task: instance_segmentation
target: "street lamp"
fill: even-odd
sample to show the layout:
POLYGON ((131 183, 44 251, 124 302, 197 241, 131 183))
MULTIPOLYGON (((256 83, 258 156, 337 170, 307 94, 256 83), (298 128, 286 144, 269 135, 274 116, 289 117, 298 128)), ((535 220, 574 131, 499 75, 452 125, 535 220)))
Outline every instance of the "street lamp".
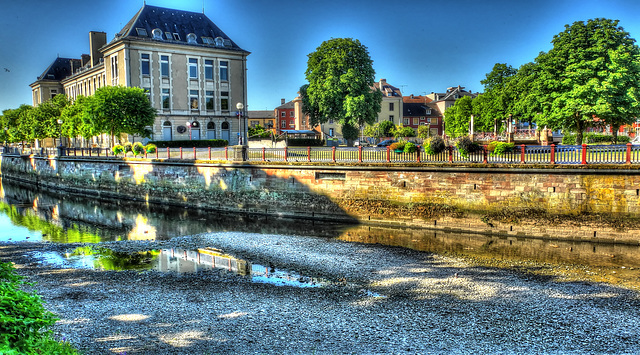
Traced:
POLYGON ((63 120, 61 119, 57 119, 57 122, 59 126, 59 135, 60 143, 60 147, 62 147, 62 140, 61 127, 63 123, 63 120))
POLYGON ((236 114, 239 121, 239 128, 238 137, 239 145, 243 145, 244 131, 243 120, 244 122, 243 113, 244 105, 240 102, 239 101, 236 105, 237 110, 236 114))

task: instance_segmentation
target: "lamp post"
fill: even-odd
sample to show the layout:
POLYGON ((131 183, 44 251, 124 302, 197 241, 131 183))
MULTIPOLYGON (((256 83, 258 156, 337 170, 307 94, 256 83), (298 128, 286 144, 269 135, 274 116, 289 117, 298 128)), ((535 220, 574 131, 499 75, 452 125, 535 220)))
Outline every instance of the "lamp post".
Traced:
POLYGON ((189 133, 189 137, 191 141, 192 140, 191 133, 191 123, 192 122, 188 121, 186 123, 189 133))
MULTIPOLYGON (((59 138, 60 142, 59 146, 62 147, 62 142, 61 127, 63 123, 63 120, 58 118, 57 123, 59 126, 59 138)), ((54 143, 55 145, 55 142, 54 143)))
POLYGON ((238 144, 243 146, 244 140, 244 127, 243 123, 244 119, 243 114, 244 105, 240 102, 236 104, 237 111, 236 114, 239 121, 238 143, 238 144))

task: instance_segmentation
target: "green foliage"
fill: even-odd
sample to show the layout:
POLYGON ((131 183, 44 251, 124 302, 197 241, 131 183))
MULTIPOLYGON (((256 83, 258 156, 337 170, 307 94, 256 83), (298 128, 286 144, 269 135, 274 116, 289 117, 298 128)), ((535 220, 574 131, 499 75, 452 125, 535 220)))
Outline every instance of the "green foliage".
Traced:
POLYGON ((118 155, 124 153, 125 148, 124 147, 124 146, 118 144, 113 146, 112 149, 113 154, 117 156, 118 155))
POLYGON ((444 139, 440 136, 435 136, 426 141, 425 142, 425 152, 430 155, 440 154, 440 153, 444 151, 446 147, 445 144, 444 139))
POLYGON ((469 96, 465 96, 455 101, 454 105, 446 109, 444 115, 445 129, 447 134, 456 137, 467 135, 469 131, 469 126, 471 114, 473 113, 472 100, 469 96))
POLYGON ((248 134, 249 138, 271 138, 272 136, 272 131, 268 130, 264 130, 266 129, 260 125, 255 125, 257 126, 248 127, 248 134))
POLYGON ((131 142, 127 142, 123 144, 124 151, 125 155, 133 150, 133 146, 131 142))
POLYGON ((540 54, 536 60, 539 67, 536 78, 538 88, 537 93, 542 104, 543 114, 540 119, 540 123, 554 129, 561 129, 576 132, 576 143, 581 145, 583 131, 594 123, 593 117, 598 117, 616 129, 621 125, 630 123, 640 115, 640 65, 639 61, 640 51, 632 38, 618 25, 618 21, 600 18, 585 22, 579 21, 575 22, 553 38, 553 48, 547 53, 540 54))
POLYGON ((411 142, 407 142, 404 147, 404 152, 407 153, 414 153, 418 151, 418 147, 415 143, 411 142))
POLYGON ((359 129, 357 127, 350 124, 344 124, 342 127, 342 134, 344 138, 348 140, 349 144, 351 146, 351 142, 359 137, 360 133, 359 129))
POLYGON ((482 148, 476 143, 472 142, 470 138, 467 136, 465 136, 456 142, 456 146, 458 150, 463 158, 468 158, 468 154, 470 153, 474 153, 480 151, 481 151, 482 148))
POLYGON ((415 137, 415 131, 410 127, 404 127, 403 125, 399 125, 391 132, 396 139, 400 138, 409 137, 415 137))
POLYGON ((510 152, 514 150, 515 144, 513 143, 501 142, 497 141, 493 141, 488 144, 487 148, 490 153, 491 151, 491 156, 500 156, 504 154, 505 153, 510 152))
POLYGON ((212 140, 191 140, 169 141, 154 141, 148 142, 159 148, 176 148, 183 147, 181 148, 204 147, 224 147, 228 146, 228 141, 220 139, 216 139, 212 140))
POLYGON ((116 86, 106 86, 97 89, 91 100, 88 100, 86 109, 87 113, 84 117, 85 124, 92 126, 97 133, 105 133, 110 135, 116 137, 123 133, 135 135, 147 136, 149 132, 145 127, 152 126, 155 120, 156 111, 152 106, 144 90, 139 88, 116 86))
POLYGON ((321 139, 305 138, 291 138, 287 140, 288 147, 289 146, 299 146, 304 147, 319 146, 323 146, 325 145, 325 141, 321 139))
POLYGON ((146 151, 144 145, 140 142, 134 142, 132 146, 132 151, 134 155, 134 156, 143 155, 144 155, 145 151, 146 151))
POLYGON ((43 349, 47 349, 47 353, 74 353, 74 350, 67 345, 57 343, 52 337, 50 329, 58 319, 55 315, 45 309, 39 296, 34 292, 27 292, 20 288, 26 284, 21 276, 15 274, 13 264, 0 262, 0 311, 0 352, 7 353, 23 354, 42 353, 43 349))
POLYGON ((417 137, 420 138, 425 139, 430 137, 430 126, 426 125, 420 125, 417 130, 417 137))
POLYGON ((146 152, 149 154, 151 154, 156 153, 157 149, 157 146, 151 143, 148 143, 145 147, 146 152))
POLYGON ((386 120, 381 122, 376 123, 373 125, 367 124, 363 132, 365 136, 376 138, 391 137, 396 128, 395 124, 391 121, 386 120))
POLYGON ((303 106, 303 113, 309 115, 311 125, 317 125, 333 119, 342 125, 348 124, 357 128, 367 123, 372 124, 380 111, 382 98, 382 93, 378 90, 372 90, 375 78, 375 72, 367 48, 356 39, 344 38, 335 38, 324 42, 312 53, 308 55, 307 69, 304 74, 308 84, 303 85, 300 90, 303 106))
MULTIPOLYGON (((614 136, 605 134, 593 133, 587 133, 583 135, 583 144, 614 144, 614 136)), ((577 139, 577 134, 565 134, 562 139, 562 144, 567 145, 576 145, 577 139)), ((617 136, 617 142, 625 144, 630 142, 630 138, 627 136, 617 136)))

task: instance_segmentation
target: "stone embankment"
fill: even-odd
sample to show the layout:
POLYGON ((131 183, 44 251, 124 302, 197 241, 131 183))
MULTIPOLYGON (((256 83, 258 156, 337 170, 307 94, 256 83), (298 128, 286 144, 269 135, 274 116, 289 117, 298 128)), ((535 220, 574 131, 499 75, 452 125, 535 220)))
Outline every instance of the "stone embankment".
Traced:
POLYGON ((63 269, 32 259, 33 252, 59 251, 78 246, 43 243, 0 244, 0 260, 15 262, 19 273, 27 276, 50 309, 62 319, 55 325, 55 335, 71 342, 86 354, 185 354, 246 353, 275 354, 400 353, 415 354, 438 353, 637 353, 640 349, 637 340, 640 335, 640 301, 638 292, 610 285, 585 282, 571 282, 512 271, 474 266, 460 259, 383 246, 343 242, 321 238, 239 233, 214 233, 159 242, 110 242, 103 245, 115 250, 130 252, 149 249, 215 247, 240 258, 331 280, 331 285, 323 288, 304 288, 252 282, 251 277, 234 275, 221 270, 189 274, 125 271, 120 272, 85 269, 63 269))

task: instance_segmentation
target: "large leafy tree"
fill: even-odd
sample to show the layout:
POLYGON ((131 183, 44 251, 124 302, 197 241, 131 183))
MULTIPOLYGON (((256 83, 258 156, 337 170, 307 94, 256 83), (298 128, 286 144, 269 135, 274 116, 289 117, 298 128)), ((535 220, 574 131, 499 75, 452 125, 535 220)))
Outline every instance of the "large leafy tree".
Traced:
POLYGON ((372 125, 367 124, 363 132, 366 136, 376 138, 388 137, 392 136, 396 126, 392 121, 384 120, 386 121, 379 122, 372 125))
POLYGON ((156 114, 156 110, 151 105, 143 89, 118 86, 107 86, 99 88, 86 104, 85 124, 92 126, 97 133, 106 133, 115 138, 124 133, 144 136, 148 136, 147 126, 153 125, 156 114))
POLYGON ((350 38, 336 38, 323 42, 314 52, 309 54, 305 76, 308 83, 300 88, 303 106, 303 112, 309 116, 311 125, 324 123, 331 119, 335 120, 343 126, 359 127, 365 124, 374 124, 381 106, 382 95, 380 91, 372 89, 375 78, 375 72, 367 48, 358 41, 350 38))
POLYGON ((3 111, 2 120, 2 125, 4 137, 7 142, 18 142, 30 140, 27 129, 30 115, 29 113, 34 108, 29 105, 22 105, 17 109, 9 109, 3 111))
POLYGON ((455 101, 454 105, 446 109, 444 114, 445 132, 451 136, 456 137, 467 135, 469 131, 469 125, 471 116, 473 112, 472 99, 468 96, 463 96, 463 97, 455 101))
POLYGON ((501 122, 513 111, 514 94, 510 89, 509 84, 517 73, 516 69, 509 65, 504 63, 496 63, 491 72, 487 73, 485 79, 480 82, 484 85, 485 93, 473 100, 474 125, 477 130, 486 131, 492 131, 495 125, 501 122))
POLYGON ((602 119, 616 130, 620 125, 630 123, 640 114, 639 95, 638 88, 640 84, 640 52, 633 38, 618 25, 618 21, 607 19, 596 19, 585 22, 577 21, 553 38, 553 48, 547 53, 540 54, 536 60, 539 66, 537 84, 543 111, 539 122, 553 128, 575 131, 577 135, 576 144, 582 144, 582 131, 593 124, 595 116, 602 119))

